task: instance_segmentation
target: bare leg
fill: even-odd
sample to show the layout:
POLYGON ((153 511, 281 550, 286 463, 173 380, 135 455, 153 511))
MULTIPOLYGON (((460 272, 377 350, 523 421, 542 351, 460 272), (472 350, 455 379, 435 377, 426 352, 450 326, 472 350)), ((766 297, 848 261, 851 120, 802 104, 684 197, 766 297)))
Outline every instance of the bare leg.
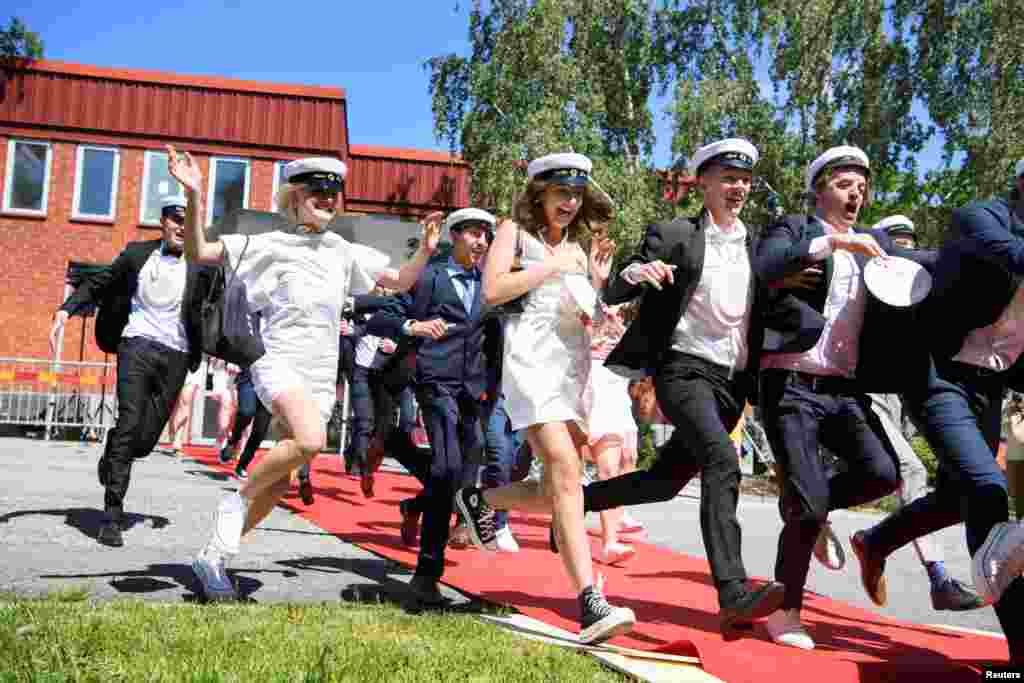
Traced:
POLYGON ((288 491, 291 485, 291 476, 285 476, 275 482, 252 500, 248 508, 245 525, 243 529, 243 536, 258 525, 276 506, 280 500, 288 491))
POLYGON ((239 487, 238 494, 251 501, 283 478, 289 479, 292 471, 310 461, 323 447, 326 441, 325 429, 321 421, 319 410, 312 398, 303 388, 297 387, 281 393, 273 402, 273 412, 282 422, 281 428, 288 436, 277 443, 249 472, 249 478, 239 487))
POLYGON ((544 485, 540 488, 513 484, 484 491, 483 495, 488 504, 499 509, 520 509, 532 512, 552 511, 553 523, 563 564, 576 592, 593 585, 593 578, 589 543, 584 523, 581 471, 578 444, 582 439, 576 426, 561 422, 531 426, 527 434, 535 454, 540 454, 544 461, 544 485))
POLYGON ((173 410, 170 425, 170 436, 173 448, 179 452, 183 444, 183 437, 189 435, 191 412, 197 387, 193 385, 187 385, 180 392, 173 410))
MULTIPOLYGON (((622 450, 620 438, 609 435, 604 437, 596 444, 591 449, 597 467, 599 480, 606 480, 616 477, 621 473, 622 450)), ((619 524, 624 510, 620 507, 600 512, 603 545, 606 550, 618 543, 619 524)))

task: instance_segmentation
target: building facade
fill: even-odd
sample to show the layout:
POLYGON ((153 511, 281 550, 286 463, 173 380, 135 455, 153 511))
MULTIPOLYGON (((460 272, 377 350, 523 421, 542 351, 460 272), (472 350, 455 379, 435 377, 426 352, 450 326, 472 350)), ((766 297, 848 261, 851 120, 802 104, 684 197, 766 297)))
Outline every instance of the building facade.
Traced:
MULTIPOLYGON (((346 94, 343 89, 188 76, 159 72, 112 69, 40 60, 10 65, 0 71, 0 357, 49 358, 48 334, 53 314, 64 298, 66 273, 71 262, 107 264, 131 241, 159 237, 159 196, 179 191, 167 172, 166 143, 190 152, 200 164, 207 180, 205 220, 208 226, 236 207, 272 211, 284 163, 306 156, 333 156, 349 165, 344 199, 346 212, 413 220, 432 210, 450 210, 468 205, 468 166, 447 154, 422 150, 353 145, 349 141, 346 94)), ((91 319, 73 318, 66 327, 64 359, 103 360, 92 338, 91 319)))

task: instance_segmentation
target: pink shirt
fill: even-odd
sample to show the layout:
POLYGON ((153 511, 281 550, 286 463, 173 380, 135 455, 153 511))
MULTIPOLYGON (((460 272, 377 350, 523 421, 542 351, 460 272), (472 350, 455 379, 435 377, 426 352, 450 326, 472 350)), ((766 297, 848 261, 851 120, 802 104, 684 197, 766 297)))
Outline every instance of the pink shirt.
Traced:
POLYGON ((833 273, 823 311, 826 322, 822 333, 814 347, 804 352, 767 354, 762 356, 761 368, 787 369, 822 376, 839 376, 849 378, 854 376, 858 358, 859 337, 863 324, 867 296, 859 265, 852 254, 846 251, 833 252, 829 243, 828 236, 837 232, 833 227, 818 219, 822 224, 826 234, 811 241, 809 257, 817 263, 833 255, 833 273))
POLYGON ((1024 350, 1024 287, 1018 287, 1013 297, 997 321, 987 327, 972 329, 966 338, 960 352, 952 359, 957 361, 997 371, 1003 371, 1009 369, 1024 350))

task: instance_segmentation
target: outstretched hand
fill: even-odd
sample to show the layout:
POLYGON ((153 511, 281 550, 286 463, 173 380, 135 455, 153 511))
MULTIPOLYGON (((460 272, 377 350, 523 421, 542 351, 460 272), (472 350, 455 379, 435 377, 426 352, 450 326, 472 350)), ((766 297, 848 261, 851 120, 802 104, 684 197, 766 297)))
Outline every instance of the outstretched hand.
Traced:
POLYGON ((440 240, 441 226, 444 213, 440 211, 434 211, 427 215, 421 223, 423 227, 421 238, 421 246, 425 249, 428 254, 432 254, 436 249, 440 240))
POLYGON ((202 173, 198 165, 187 151, 180 155, 172 145, 167 145, 169 173, 189 191, 196 193, 201 192, 202 178, 202 173))

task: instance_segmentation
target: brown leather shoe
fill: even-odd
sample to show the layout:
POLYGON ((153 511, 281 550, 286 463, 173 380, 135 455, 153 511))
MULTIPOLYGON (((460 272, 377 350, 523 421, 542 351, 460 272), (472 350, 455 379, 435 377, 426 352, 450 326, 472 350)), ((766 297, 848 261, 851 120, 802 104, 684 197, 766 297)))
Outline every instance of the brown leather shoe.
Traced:
POLYGON ((875 555, 867 545, 864 531, 857 531, 850 539, 851 546, 860 564, 862 583, 869 597, 876 606, 887 606, 887 587, 884 575, 885 559, 875 555))
POLYGON ((306 506, 310 506, 315 503, 313 488, 311 483, 311 479, 304 477, 300 477, 299 490, 299 494, 301 499, 306 506))
POLYGON ((748 587, 742 596, 727 606, 721 607, 719 612, 720 628, 723 632, 737 625, 748 624, 754 620, 766 617, 780 608, 784 600, 785 594, 785 586, 778 582, 770 582, 759 589, 754 590, 748 587))

